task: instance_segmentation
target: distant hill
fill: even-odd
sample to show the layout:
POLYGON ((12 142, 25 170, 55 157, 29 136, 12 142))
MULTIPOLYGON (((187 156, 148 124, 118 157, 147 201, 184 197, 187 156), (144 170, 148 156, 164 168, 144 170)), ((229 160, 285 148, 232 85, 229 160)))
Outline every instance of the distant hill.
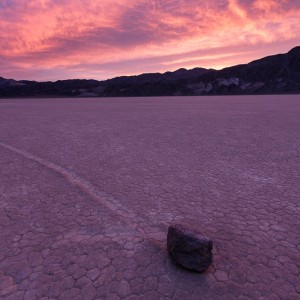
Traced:
POLYGON ((270 56, 245 64, 235 66, 219 70, 196 68, 191 70, 181 69, 174 72, 141 74, 136 76, 123 76, 103 81, 91 80, 62 80, 54 82, 18 81, 11 79, 5 79, 0 76, 0 97, 108 97, 143 96, 164 96, 187 95, 217 95, 260 94, 296 94, 300 93, 300 46, 294 48, 287 53, 270 56))

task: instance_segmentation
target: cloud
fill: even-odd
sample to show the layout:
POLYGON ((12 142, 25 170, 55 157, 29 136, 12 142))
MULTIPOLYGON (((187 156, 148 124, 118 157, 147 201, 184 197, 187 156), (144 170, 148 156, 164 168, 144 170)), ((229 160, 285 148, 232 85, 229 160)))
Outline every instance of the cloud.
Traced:
POLYGON ((1 0, 0 5, 0 59, 1 67, 0 76, 27 79, 51 79, 91 77, 102 79, 118 75, 142 72, 173 70, 178 67, 210 66, 219 68, 241 62, 242 57, 246 61, 263 56, 268 48, 270 55, 275 49, 288 51, 287 45, 292 46, 299 44, 300 38, 300 2, 289 0, 162 0, 93 0, 89 1, 71 0, 1 0))

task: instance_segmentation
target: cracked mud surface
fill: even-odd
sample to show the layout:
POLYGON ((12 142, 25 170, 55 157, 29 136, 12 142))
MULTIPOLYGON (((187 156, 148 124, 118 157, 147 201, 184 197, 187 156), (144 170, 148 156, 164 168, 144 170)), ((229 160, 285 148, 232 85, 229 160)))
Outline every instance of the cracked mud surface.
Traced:
POLYGON ((259 97, 236 97, 101 99, 54 99, 0 100, 0 299, 218 299, 300 299, 300 217, 300 159, 300 96, 263 96, 259 97), (196 227, 214 241, 214 260, 212 266, 203 274, 192 273, 179 268, 169 258, 166 251, 167 226, 172 223, 181 223, 196 227))

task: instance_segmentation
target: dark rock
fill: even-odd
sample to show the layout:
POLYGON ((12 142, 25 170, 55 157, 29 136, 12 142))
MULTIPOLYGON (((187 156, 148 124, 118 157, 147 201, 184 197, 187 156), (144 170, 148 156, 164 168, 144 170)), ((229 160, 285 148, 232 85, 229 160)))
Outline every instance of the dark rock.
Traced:
POLYGON ((168 251, 170 255, 178 264, 187 269, 199 272, 203 272, 209 267, 212 262, 212 252, 213 244, 211 240, 193 229, 186 228, 181 225, 172 225, 168 228, 167 245, 168 251))

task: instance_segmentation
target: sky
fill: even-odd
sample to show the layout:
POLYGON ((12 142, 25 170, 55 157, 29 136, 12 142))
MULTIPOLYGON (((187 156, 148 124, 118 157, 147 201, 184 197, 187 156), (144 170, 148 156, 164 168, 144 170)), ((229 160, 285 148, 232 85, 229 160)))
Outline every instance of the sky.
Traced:
POLYGON ((0 76, 8 78, 44 81, 49 80, 53 81, 61 79, 82 78, 105 79, 123 75, 132 75, 144 73, 173 71, 180 68, 190 69, 200 67, 220 69, 229 66, 248 62, 265 56, 287 52, 292 48, 300 45, 300 0, 85 0, 0 0, 0 76))

